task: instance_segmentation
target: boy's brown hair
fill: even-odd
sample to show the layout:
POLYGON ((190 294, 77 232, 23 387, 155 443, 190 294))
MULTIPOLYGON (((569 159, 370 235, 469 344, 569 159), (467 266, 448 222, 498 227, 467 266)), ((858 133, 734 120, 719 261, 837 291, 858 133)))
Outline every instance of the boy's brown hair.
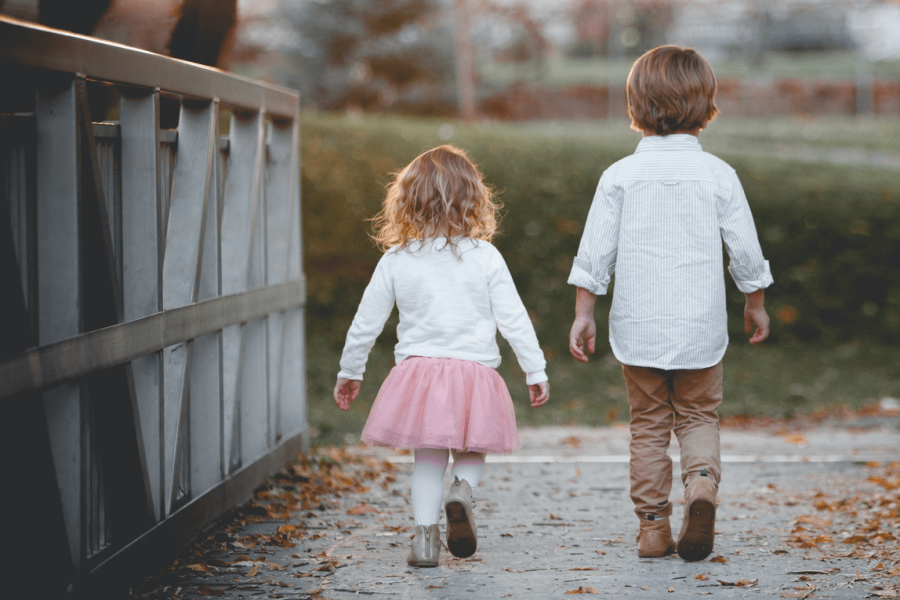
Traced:
POLYGON ((634 63, 628 77, 626 87, 628 114, 632 121, 631 128, 638 131, 654 132, 658 135, 664 136, 674 132, 684 132, 704 128, 719 112, 715 102, 717 83, 712 68, 694 49, 671 46, 659 46, 647 52, 634 63))

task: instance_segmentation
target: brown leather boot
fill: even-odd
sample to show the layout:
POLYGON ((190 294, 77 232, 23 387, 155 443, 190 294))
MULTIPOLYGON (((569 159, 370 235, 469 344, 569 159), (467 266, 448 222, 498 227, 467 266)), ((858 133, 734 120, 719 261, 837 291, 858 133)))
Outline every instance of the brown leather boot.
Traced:
POLYGON ((638 556, 642 558, 658 558, 673 554, 676 550, 676 545, 672 535, 668 517, 659 517, 652 514, 648 514, 640 519, 640 531, 638 537, 638 556))
POLYGON ((703 470, 689 478, 685 490, 684 519, 678 540, 677 549, 678 555, 686 561, 699 561, 707 557, 712 551, 714 543, 717 485, 709 475, 707 471, 703 470))

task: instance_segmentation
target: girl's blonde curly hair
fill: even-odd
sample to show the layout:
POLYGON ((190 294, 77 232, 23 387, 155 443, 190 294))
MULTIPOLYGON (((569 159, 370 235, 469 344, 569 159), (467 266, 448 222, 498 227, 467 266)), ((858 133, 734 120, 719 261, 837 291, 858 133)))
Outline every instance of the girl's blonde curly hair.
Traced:
POLYGON ((394 179, 388 186, 382 209, 372 220, 374 232, 372 236, 382 252, 396 246, 407 250, 410 242, 438 236, 446 236, 448 245, 455 253, 457 249, 454 238, 460 235, 489 242, 497 231, 499 204, 492 191, 483 181, 483 175, 462 150, 451 145, 442 145, 419 155, 408 165, 393 175, 394 179))

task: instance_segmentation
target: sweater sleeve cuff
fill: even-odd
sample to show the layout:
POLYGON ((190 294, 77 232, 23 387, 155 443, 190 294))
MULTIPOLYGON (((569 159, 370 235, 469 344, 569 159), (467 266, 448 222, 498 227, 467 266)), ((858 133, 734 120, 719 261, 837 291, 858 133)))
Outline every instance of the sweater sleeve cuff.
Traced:
POLYGON ((543 371, 539 371, 526 374, 526 385, 532 385, 548 381, 548 378, 545 371, 541 370, 543 371))
POLYGON ((750 268, 740 265, 730 265, 729 270, 739 290, 746 294, 768 287, 774 282, 770 269, 769 261, 765 260, 763 262, 762 269, 751 270, 750 268))
POLYGON ((567 282, 568 284, 585 289, 595 295, 606 295, 610 279, 608 278, 604 281, 596 281, 585 267, 590 265, 584 265, 585 261, 576 257, 567 282))
POLYGON ((352 373, 341 370, 336 377, 339 379, 343 379, 363 381, 363 373, 352 373))

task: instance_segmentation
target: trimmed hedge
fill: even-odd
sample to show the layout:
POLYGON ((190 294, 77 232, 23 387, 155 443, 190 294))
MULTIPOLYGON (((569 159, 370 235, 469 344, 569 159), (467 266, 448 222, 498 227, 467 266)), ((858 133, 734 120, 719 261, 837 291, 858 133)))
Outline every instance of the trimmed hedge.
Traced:
MULTIPOLYGON (((751 204, 765 255, 771 264, 775 282, 766 299, 773 322, 773 341, 845 342, 860 339, 896 345, 900 338, 900 174, 891 171, 722 155, 737 169, 751 204)), ((574 294, 566 280, 599 176, 605 168, 634 149, 635 144, 611 143, 495 124, 453 125, 452 143, 467 150, 506 205, 501 235, 494 241, 506 259, 549 358, 565 350, 574 294)), ((325 335, 339 348, 379 254, 366 235, 369 218, 378 211, 389 175, 422 151, 447 141, 438 134, 443 122, 377 117, 353 117, 310 114, 303 117, 303 210, 311 330, 325 335)), ((742 316, 743 296, 728 279, 731 336, 744 336, 742 316)), ((598 328, 608 310, 608 297, 598 311, 598 328)))

